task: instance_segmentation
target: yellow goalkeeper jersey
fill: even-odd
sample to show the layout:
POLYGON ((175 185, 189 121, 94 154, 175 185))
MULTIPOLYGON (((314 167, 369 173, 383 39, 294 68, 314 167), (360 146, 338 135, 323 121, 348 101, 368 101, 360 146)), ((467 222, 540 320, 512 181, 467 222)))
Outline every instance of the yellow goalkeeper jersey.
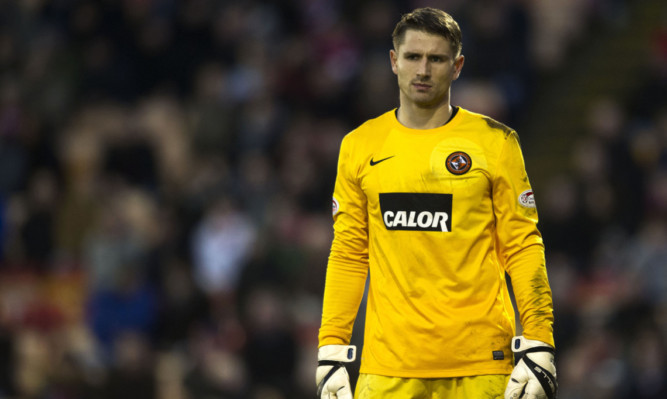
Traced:
POLYGON ((515 332, 515 318, 505 279, 506 270, 511 277, 525 337, 553 344, 551 295, 545 267, 543 242, 537 227, 536 207, 516 132, 488 117, 458 107, 456 114, 444 126, 426 130, 410 129, 399 123, 393 110, 367 122, 345 136, 341 145, 333 201, 334 237, 328 262, 319 345, 348 344, 368 273, 370 280, 360 372, 390 376, 428 378, 511 373, 513 365, 510 341, 515 332))

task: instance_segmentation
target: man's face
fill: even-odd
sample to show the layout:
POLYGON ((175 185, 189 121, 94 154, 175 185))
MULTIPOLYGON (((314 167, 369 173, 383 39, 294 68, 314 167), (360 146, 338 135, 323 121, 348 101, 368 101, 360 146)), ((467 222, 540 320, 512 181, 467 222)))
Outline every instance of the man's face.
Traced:
POLYGON ((426 108, 436 107, 448 100, 452 81, 457 79, 463 65, 464 57, 455 55, 448 40, 444 37, 417 30, 406 30, 403 41, 396 50, 390 50, 392 70, 397 75, 400 92, 401 104, 405 106, 408 101, 419 107, 426 108))

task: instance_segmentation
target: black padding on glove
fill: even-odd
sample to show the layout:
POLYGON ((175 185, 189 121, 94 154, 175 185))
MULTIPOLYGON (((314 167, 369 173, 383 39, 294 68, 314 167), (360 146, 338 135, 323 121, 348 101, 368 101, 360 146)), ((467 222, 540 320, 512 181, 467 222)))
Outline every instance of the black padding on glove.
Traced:
POLYGON ((339 368, 344 367, 344 363, 339 361, 323 360, 318 361, 318 366, 333 366, 328 372, 322 379, 318 385, 317 396, 318 398, 321 397, 322 389, 323 391, 325 385, 328 380, 339 368))
POLYGON ((530 348, 522 351, 518 357, 517 364, 522 358, 528 368, 535 376, 546 394, 548 399, 554 399, 557 397, 558 385, 555 376, 530 359, 526 354, 538 352, 549 352, 555 355, 555 349, 548 347, 536 347, 534 348, 530 348))

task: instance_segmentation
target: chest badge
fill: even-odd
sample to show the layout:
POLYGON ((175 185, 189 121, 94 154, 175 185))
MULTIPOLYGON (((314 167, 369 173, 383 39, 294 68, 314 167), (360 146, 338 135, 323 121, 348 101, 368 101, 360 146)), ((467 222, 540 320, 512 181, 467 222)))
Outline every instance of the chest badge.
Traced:
POLYGON ((455 175, 460 175, 464 174, 469 171, 472 165, 472 161, 470 157, 467 153, 461 151, 457 151, 450 154, 447 158, 446 163, 446 167, 449 172, 455 175))

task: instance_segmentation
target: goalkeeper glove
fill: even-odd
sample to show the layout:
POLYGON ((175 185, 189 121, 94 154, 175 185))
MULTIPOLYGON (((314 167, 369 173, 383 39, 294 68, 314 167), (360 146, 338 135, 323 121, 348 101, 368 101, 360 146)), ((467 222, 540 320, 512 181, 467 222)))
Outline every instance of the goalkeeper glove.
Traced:
POLYGON ((558 387, 556 379, 557 376, 554 359, 554 348, 547 344, 540 341, 527 339, 522 336, 512 338, 512 351, 517 354, 517 363, 512 373, 504 395, 504 399, 555 399, 558 387))
POLYGON ((348 374, 344 363, 350 363, 354 361, 356 357, 356 346, 350 345, 326 345, 319 348, 318 355, 318 365, 316 375, 316 382, 318 385, 317 397, 321 399, 351 399, 353 398, 348 374))

